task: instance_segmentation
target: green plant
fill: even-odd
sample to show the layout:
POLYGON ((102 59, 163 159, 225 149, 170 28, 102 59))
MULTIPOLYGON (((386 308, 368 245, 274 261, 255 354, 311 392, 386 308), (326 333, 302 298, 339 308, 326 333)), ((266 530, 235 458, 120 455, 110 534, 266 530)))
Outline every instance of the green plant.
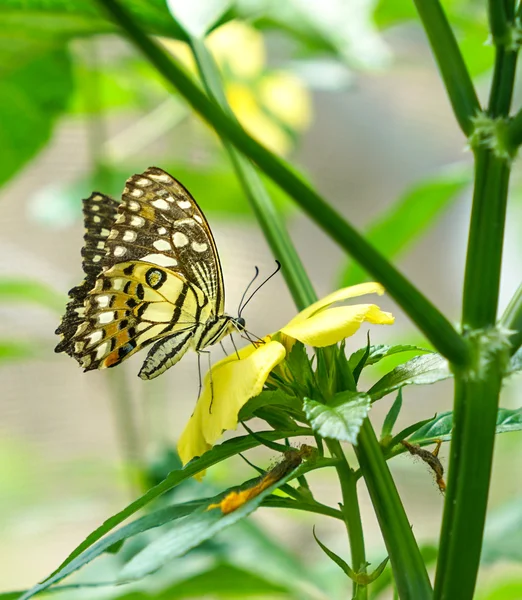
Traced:
MULTIPOLYGON (((173 1, 172 17, 157 3, 104 1, 99 3, 109 18, 88 3, 75 9, 84 28, 93 27, 92 14, 102 21, 104 30, 121 32, 139 49, 167 84, 216 130, 274 255, 282 261, 284 278, 299 311, 318 300, 311 282, 258 171, 274 182, 360 266, 346 268, 342 281, 352 283, 364 271, 381 283, 427 339, 436 352, 412 345, 368 346, 346 357, 342 334, 335 342, 314 344, 314 359, 310 359, 299 340, 265 379, 263 390, 242 406, 238 419, 262 418, 272 429, 235 438, 209 449, 182 469, 177 469, 91 533, 47 579, 21 596, 24 600, 49 588, 105 552, 120 552, 122 543, 138 534, 166 525, 166 530, 125 562, 120 581, 138 580, 216 535, 262 506, 281 507, 326 515, 345 524, 351 551, 351 566, 316 538, 320 546, 353 582, 353 598, 364 600, 387 576, 385 560, 375 569, 368 569, 356 484, 362 478, 368 488, 389 556, 393 581, 400 599, 470 600, 474 595, 481 553, 496 433, 522 429, 522 413, 518 410, 499 409, 499 396, 504 378, 521 368, 522 320, 522 286, 517 291, 504 315, 497 315, 509 180, 515 155, 522 140, 522 112, 510 114, 520 36, 520 9, 513 0, 488 1, 488 14, 495 61, 487 106, 480 105, 471 76, 439 0, 414 0, 457 120, 474 156, 473 200, 463 290, 462 322, 459 330, 382 253, 402 249, 390 233, 401 212, 374 226, 366 239, 288 164, 249 135, 230 111, 219 70, 205 42, 207 33, 234 15, 218 2, 199 23, 188 19, 173 1), (418 545, 386 461, 407 450, 402 441, 422 447, 440 440, 451 441, 449 473, 433 589, 427 571, 429 561, 418 545), (250 448, 264 445, 283 455, 282 463, 256 480, 203 499, 163 506, 116 530, 118 525, 191 477, 250 448), (393 429, 401 406, 401 388, 407 385, 429 384, 450 377, 454 382, 454 410, 412 425, 397 433, 393 429), (305 474, 322 468, 335 469, 344 500, 339 510, 316 501, 305 474), (197 66, 201 87, 171 55, 146 31, 185 41, 197 66), (417 355, 384 375, 366 391, 358 387, 360 372, 390 355, 411 352, 417 355), (398 390, 398 394, 378 440, 368 415, 370 404, 398 390), (313 435, 317 448, 312 454, 292 449, 280 440, 313 435), (340 442, 353 443, 358 464, 347 457, 340 442)), ((461 173, 422 186, 403 199, 408 211, 418 197, 431 193, 442 204, 464 187, 468 176, 461 173)), ((315 36, 325 52, 336 53, 332 43, 315 36)), ((410 239, 429 218, 425 211, 410 239)), ((273 338, 284 344, 285 327, 273 338)), ((310 35, 305 26, 298 34, 310 35)), ((379 18, 387 19, 383 7, 379 18)))

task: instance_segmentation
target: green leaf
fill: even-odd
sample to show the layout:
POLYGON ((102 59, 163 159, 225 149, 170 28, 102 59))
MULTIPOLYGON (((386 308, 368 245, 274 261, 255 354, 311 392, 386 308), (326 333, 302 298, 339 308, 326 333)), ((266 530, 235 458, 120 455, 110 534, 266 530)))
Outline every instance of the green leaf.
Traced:
POLYGON ((398 393, 395 400, 392 405, 384 420, 381 433, 381 440, 388 438, 392 433, 393 429, 402 407, 402 389, 399 389, 398 393))
POLYGON ((54 575, 42 583, 35 586, 25 593, 20 600, 30 598, 36 594, 68 576, 83 567, 102 554, 109 551, 117 545, 121 545, 126 540, 136 535, 186 516, 190 514, 207 501, 200 500, 167 507, 147 515, 121 528, 90 547, 76 557, 54 575))
MULTIPOLYGON (((30 57, 17 68, 12 67, 10 63, 5 62, 6 56, 3 52, 0 39, 0 62, 4 67, 0 72, 0 145, 2 149, 2 159, 0 163, 0 187, 22 168, 48 141, 56 118, 65 110, 73 87, 69 56, 66 50, 54 50, 30 57)), ((3 30, 7 27, 2 12, 3 30)))
POLYGON ((354 581, 356 580, 357 575, 349 565, 340 557, 321 542, 318 538, 315 532, 315 526, 313 529, 313 535, 316 542, 326 555, 335 563, 339 566, 348 577, 354 581))
POLYGON ((214 498, 208 505, 196 510, 184 519, 175 522, 172 528, 160 537, 154 540, 140 552, 133 557, 123 568, 119 576, 120 581, 126 581, 140 579, 155 571, 175 558, 184 554, 250 514, 258 508, 263 499, 294 477, 297 473, 306 471, 306 466, 299 466, 267 488, 231 512, 224 514, 219 506, 210 509, 213 504, 217 504, 233 490, 228 490, 214 498))
POLYGON ((65 300, 64 296, 45 284, 37 281, 24 279, 0 278, 0 302, 25 302, 37 304, 61 314, 65 306, 65 300))
POLYGON ((517 351, 511 358, 509 368, 509 373, 512 374, 522 371, 522 347, 520 347, 517 351))
MULTIPOLYGON (((471 176, 468 168, 451 169, 451 172, 427 179, 411 188, 367 229, 366 239, 374 245, 381 253, 389 259, 395 258, 424 233, 435 220, 465 188, 471 182, 471 176)), ((350 261, 344 269, 340 279, 340 287, 352 285, 368 278, 367 272, 355 262, 350 261)))
POLYGON ((267 390, 263 391, 257 396, 249 400, 241 409, 238 416, 238 421, 246 421, 254 417, 256 412, 261 408, 277 406, 286 407, 296 410, 300 410, 300 401, 294 396, 292 396, 278 389, 279 390, 267 390))
MULTIPOLYGON (((229 440, 213 448, 201 457, 193 460, 186 465, 184 469, 172 471, 162 482, 149 490, 142 496, 134 501, 122 510, 109 518, 98 528, 91 533, 65 560, 46 580, 30 589, 20 600, 25 600, 46 589, 51 585, 61 580, 72 571, 66 569, 77 558, 81 560, 80 556, 106 534, 132 515, 164 493, 209 467, 239 453, 261 444, 250 435, 229 440)), ((305 428, 295 431, 270 431, 257 433, 271 440, 275 440, 287 437, 310 435, 310 430, 305 428)), ((113 539, 112 543, 118 540, 113 539)))
POLYGON ((366 394, 348 391, 336 394, 327 405, 305 398, 304 405, 305 413, 314 431, 323 437, 356 444, 359 431, 363 421, 368 414, 370 407, 370 397, 366 394))
MULTIPOLYGON (((422 445, 428 444, 438 440, 447 441, 451 440, 451 433, 453 426, 453 411, 448 411, 438 415, 415 432, 408 440, 411 443, 422 445)), ((503 433, 522 430, 522 408, 516 409, 511 409, 499 408, 497 415, 496 433, 503 433)))
POLYGON ((409 361, 398 366, 379 380, 368 392, 373 402, 396 390, 408 385, 425 385, 434 383, 451 377, 452 375, 449 369, 448 362, 438 354, 433 353, 428 355, 420 356, 415 357, 409 361))
MULTIPOLYGON (((373 365, 385 358, 404 352, 415 352, 418 354, 431 353, 431 350, 416 345, 404 344, 399 345, 372 345, 369 349, 369 354, 364 366, 365 367, 373 365)), ((350 368, 354 370, 367 352, 367 347, 359 349, 352 354, 348 360, 350 368)))

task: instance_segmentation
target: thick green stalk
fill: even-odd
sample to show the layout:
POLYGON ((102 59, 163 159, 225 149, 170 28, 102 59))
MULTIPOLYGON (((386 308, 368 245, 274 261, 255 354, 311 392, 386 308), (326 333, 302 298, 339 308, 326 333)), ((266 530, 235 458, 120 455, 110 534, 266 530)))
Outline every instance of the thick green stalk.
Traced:
POLYGON ((343 248, 382 284, 386 287, 389 293, 424 333, 438 351, 456 364, 464 364, 467 359, 467 347, 462 338, 447 319, 423 295, 370 244, 284 162, 253 139, 214 102, 210 101, 184 71, 152 40, 142 30, 116 0, 99 0, 100 4, 107 9, 137 47, 143 52, 162 75, 184 96, 194 109, 222 135, 227 138, 276 182, 343 248))
POLYGON ((475 89, 454 35, 439 0, 414 0, 418 12, 427 35, 441 74, 456 118, 462 130, 469 137, 473 131, 473 119, 480 110, 480 106, 475 89))
MULTIPOLYGON (((454 425, 451 444, 449 474, 441 534, 434 593, 435 600, 451 600, 457 596, 462 600, 472 600, 478 572, 486 514, 492 464, 499 396, 510 344, 505 333, 496 329, 502 253, 510 167, 510 160, 497 156, 489 147, 479 146, 475 150, 475 183, 466 262, 462 319, 471 352, 471 361, 466 368, 454 367, 455 380, 454 425)), ((516 53, 498 45, 488 113, 491 118, 504 118, 509 112, 513 89, 516 60, 516 53)), ((496 3, 490 6, 490 20, 493 11, 506 8, 496 3)), ((497 16, 496 27, 506 13, 497 16)))
POLYGON ((509 338, 511 345, 510 353, 513 354, 522 346, 522 283, 521 283, 511 300, 500 321, 500 325, 507 330, 514 332, 509 338))
POLYGON ((358 444, 355 448, 362 473, 364 478, 375 510, 391 562, 395 581, 401 600, 432 600, 432 591, 428 574, 396 487, 370 421, 366 418, 359 432, 358 444))
POLYGON ((434 600, 472 600, 479 567, 491 472, 498 402, 504 368, 509 346, 494 329, 487 333, 477 332, 470 341, 474 359, 469 368, 455 371, 454 425, 451 444, 448 485, 446 494, 435 583, 434 600))
MULTIPOLYGON (((336 467, 341 486, 342 498, 341 510, 349 538, 351 554, 352 570, 357 573, 366 572, 366 559, 364 539, 357 489, 357 480, 354 475, 354 471, 350 468, 340 443, 334 440, 326 440, 329 449, 333 456, 339 459, 339 463, 336 467)), ((368 588, 365 586, 359 586, 354 582, 353 586, 354 600, 366 600, 368 597, 368 588)))

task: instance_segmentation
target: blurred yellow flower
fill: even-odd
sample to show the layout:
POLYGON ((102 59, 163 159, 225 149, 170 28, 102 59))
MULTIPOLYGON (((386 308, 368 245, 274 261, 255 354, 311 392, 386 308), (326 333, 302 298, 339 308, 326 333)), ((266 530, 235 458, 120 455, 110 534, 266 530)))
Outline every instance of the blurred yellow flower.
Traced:
POLYGON ((236 354, 227 357, 214 365, 205 378, 202 392, 191 417, 178 442, 178 451, 184 464, 208 451, 222 435, 223 431, 236 428, 239 411, 249 399, 256 396, 261 392, 270 373, 285 357, 295 340, 317 347, 332 345, 355 333, 364 321, 376 324, 393 324, 394 317, 373 304, 362 304, 351 306, 330 307, 335 303, 370 293, 384 294, 384 290, 379 283, 365 283, 336 291, 303 310, 278 332, 265 338, 262 342, 243 348, 236 354))
MULTIPOLYGON (((223 77, 226 96, 231 108, 239 121, 247 131, 274 152, 281 154, 289 153, 293 145, 293 138, 292 134, 304 130, 311 122, 311 103, 308 91, 304 83, 295 75, 286 71, 269 71, 266 67, 266 54, 263 36, 260 32, 240 21, 230 21, 213 31, 206 39, 208 47, 219 66, 223 77)), ((163 43, 192 72, 196 71, 194 60, 188 46, 182 42, 168 40, 163 43)))

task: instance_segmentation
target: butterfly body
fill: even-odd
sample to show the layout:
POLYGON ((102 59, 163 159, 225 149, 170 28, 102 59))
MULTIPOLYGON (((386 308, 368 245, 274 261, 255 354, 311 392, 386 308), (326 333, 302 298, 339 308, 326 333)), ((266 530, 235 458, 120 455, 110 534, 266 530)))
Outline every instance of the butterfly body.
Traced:
POLYGON ((139 374, 145 380, 155 377, 177 362, 190 349, 198 352, 236 330, 244 329, 244 321, 224 314, 224 288, 220 264, 214 240, 205 217, 188 191, 176 180, 160 168, 151 167, 142 174, 133 176, 128 180, 116 212, 115 201, 97 192, 84 202, 86 228, 83 266, 86 276, 84 282, 71 290, 65 317, 56 332, 63 336, 55 351, 70 353, 86 370, 113 367, 142 348, 154 343, 139 374))

